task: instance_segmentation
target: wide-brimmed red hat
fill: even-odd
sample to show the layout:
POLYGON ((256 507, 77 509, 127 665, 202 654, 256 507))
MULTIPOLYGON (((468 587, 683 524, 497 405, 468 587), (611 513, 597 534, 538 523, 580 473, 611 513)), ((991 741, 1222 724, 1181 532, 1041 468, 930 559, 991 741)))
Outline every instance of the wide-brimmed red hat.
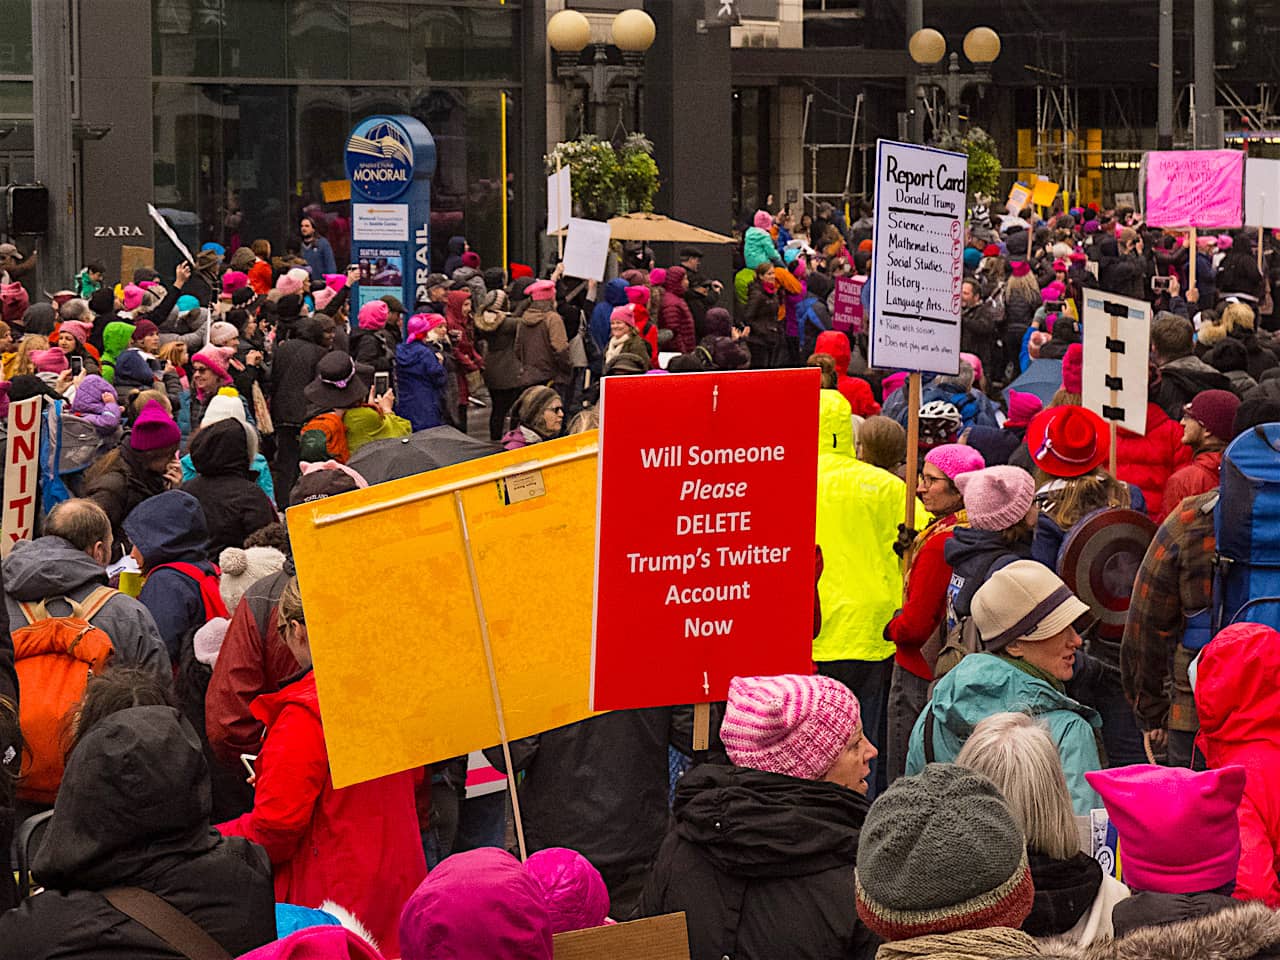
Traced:
POLYGON ((1104 420, 1094 412, 1080 406, 1056 406, 1043 411, 1032 419, 1026 431, 1026 442, 1035 464, 1049 475, 1066 478, 1081 476, 1095 469, 1108 459, 1110 440, 1109 430, 1104 420))

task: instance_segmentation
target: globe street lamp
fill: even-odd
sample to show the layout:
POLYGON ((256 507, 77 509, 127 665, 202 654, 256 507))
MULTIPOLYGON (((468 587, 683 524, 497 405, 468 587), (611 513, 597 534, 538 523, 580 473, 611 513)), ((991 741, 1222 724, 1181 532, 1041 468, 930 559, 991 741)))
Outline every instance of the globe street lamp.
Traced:
POLYGON ((977 69, 961 73, 958 53, 951 52, 945 70, 938 66, 946 55, 946 40, 940 32, 932 28, 919 29, 908 40, 908 51, 913 60, 922 67, 933 68, 922 71, 919 76, 920 86, 917 92, 917 99, 924 99, 924 86, 939 88, 945 96, 949 131, 954 134, 960 133, 961 97, 965 88, 974 84, 980 88, 993 82, 988 66, 998 58, 1001 46, 1000 36, 989 27, 975 27, 966 34, 962 46, 966 57, 977 69))
POLYGON ((644 53, 651 47, 656 34, 656 27, 651 17, 641 9, 627 9, 616 15, 612 23, 611 35, 614 45, 621 51, 623 64, 609 64, 608 44, 593 43, 593 58, 590 64, 579 63, 581 51, 590 43, 591 32, 589 20, 577 10, 565 9, 551 17, 547 25, 548 42, 556 52, 556 75, 568 85, 580 84, 586 88, 595 133, 602 140, 608 138, 608 111, 610 90, 615 84, 622 83, 633 89, 642 77, 644 53))

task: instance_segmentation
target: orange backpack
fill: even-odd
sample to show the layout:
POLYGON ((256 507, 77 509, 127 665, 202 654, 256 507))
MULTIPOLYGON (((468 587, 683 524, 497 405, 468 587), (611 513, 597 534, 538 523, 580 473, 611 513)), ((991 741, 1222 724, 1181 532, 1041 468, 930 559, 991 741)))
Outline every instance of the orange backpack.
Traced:
POLYGON ((25 801, 53 804, 64 770, 64 754, 68 741, 68 717, 82 700, 89 677, 103 671, 114 651, 110 636, 89 622, 118 591, 101 585, 78 603, 61 597, 71 608, 70 616, 52 617, 47 610, 48 598, 36 604, 19 604, 28 623, 12 632, 20 695, 19 722, 28 748, 24 756, 17 796, 25 801))
POLYGON ((342 414, 334 412, 327 412, 314 417, 302 426, 299 432, 300 444, 309 432, 314 431, 322 434, 326 452, 329 458, 343 464, 347 463, 350 453, 345 424, 342 414))

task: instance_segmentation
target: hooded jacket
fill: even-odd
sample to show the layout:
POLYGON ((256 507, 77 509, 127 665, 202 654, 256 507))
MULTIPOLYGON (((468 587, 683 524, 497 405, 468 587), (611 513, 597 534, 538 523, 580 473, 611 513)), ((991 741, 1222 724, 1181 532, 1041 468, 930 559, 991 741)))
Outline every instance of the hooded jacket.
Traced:
POLYGON ((1259 623, 1236 623, 1224 629, 1201 652, 1194 693, 1200 727, 1196 742, 1212 769, 1236 763, 1246 768, 1245 790, 1238 812, 1242 846, 1234 895, 1240 899, 1263 900, 1270 908, 1280 907, 1280 882, 1277 878, 1277 865, 1280 861, 1280 735, 1280 690, 1274 681, 1280 668, 1280 633, 1259 623))
POLYGON ((881 405, 875 401, 870 384, 861 378, 849 376, 847 372, 852 358, 852 352, 848 338, 844 333, 837 331, 826 331, 818 334, 813 352, 825 354, 832 357, 835 362, 837 374, 837 389, 850 404, 853 414, 863 417, 875 416, 881 412, 881 405))
POLYGON ((276 900, 316 908, 327 899, 344 906, 370 931, 388 956, 400 956, 398 936, 399 916, 406 901, 427 874, 414 798, 415 771, 406 771, 336 790, 331 780, 314 675, 310 670, 277 693, 261 695, 252 705, 253 715, 266 727, 265 739, 255 765, 257 775, 254 810, 217 827, 225 836, 243 836, 265 847, 274 870, 276 900))
POLYGON ((1200 392, 1212 389, 1231 390, 1231 383, 1223 374, 1192 354, 1168 362, 1159 367, 1159 382, 1154 395, 1154 400, 1172 420, 1180 421, 1183 415, 1183 408, 1200 392))
POLYGON ((446 276, 452 277, 455 271, 462 266, 462 256, 466 248, 466 240, 464 236, 456 235, 449 238, 447 245, 448 255, 445 262, 443 271, 446 276))
POLYGON ((182 955, 109 904, 99 890, 136 886, 157 895, 188 917, 233 956, 273 941, 276 931, 270 864, 262 848, 239 839, 225 839, 209 827, 210 782, 198 738, 174 708, 160 706, 139 706, 116 712, 91 729, 71 753, 51 820, 33 862, 33 872, 47 889, 0 916, 0 938, 6 956, 29 958, 75 957, 79 960, 181 960, 182 955))
POLYGON ((93 475, 86 479, 83 496, 92 500, 104 509, 112 523, 113 533, 117 554, 126 544, 124 520, 132 510, 149 498, 164 492, 168 488, 164 476, 149 470, 143 465, 141 458, 126 442, 110 454, 114 458, 99 472, 94 469, 98 464, 91 465, 89 473, 93 475))
POLYGON ((396 387, 397 391, 395 408, 398 415, 408 420, 414 432, 443 425, 442 412, 447 373, 435 351, 421 340, 400 343, 395 350, 396 387))
POLYGON ((777 266, 783 266, 783 260, 771 235, 768 231, 755 226, 750 226, 745 233, 743 251, 746 268, 754 271, 759 264, 769 262, 777 266))
POLYGON ((627 281, 621 278, 615 278, 606 284, 603 291, 603 299, 594 306, 589 323, 589 331, 596 343, 603 351, 611 336, 610 317, 613 309, 627 304, 627 281))
POLYGON ((672 827, 664 841, 643 894, 641 912, 644 917, 681 911, 686 914, 692 960, 718 960, 725 955, 744 960, 838 960, 874 957, 879 941, 848 906, 855 900, 854 867, 860 830, 869 805, 865 798, 843 786, 730 766, 700 765, 684 775, 676 786, 672 827))
POLYGON ((110 384, 100 376, 89 374, 78 386, 70 408, 72 414, 83 419, 94 427, 101 437, 114 437, 120 424, 122 410, 117 401, 105 402, 102 395, 112 391, 110 384))
POLYGON ((117 358, 129 348, 134 330, 134 324, 118 321, 112 321, 106 325, 103 332, 102 375, 109 383, 115 383, 115 366, 117 358))
POLYGON ((173 568, 153 569, 159 565, 174 562, 192 563, 207 573, 216 573, 216 567, 206 560, 208 536, 203 510, 193 495, 180 491, 171 491, 143 502, 126 518, 125 529, 131 541, 140 551, 147 576, 138 599, 152 614, 173 663, 179 663, 182 644, 187 635, 207 622, 199 582, 173 568))
MULTIPOLYGON (((28 623, 19 605, 49 600, 48 610, 51 617, 69 616, 72 610, 58 597, 81 603, 93 590, 108 583, 107 571, 84 552, 58 536, 44 536, 32 541, 18 541, 2 565, 6 607, 11 631, 28 623)), ((173 678, 169 656, 152 615, 138 600, 118 592, 89 621, 110 636, 115 651, 113 662, 150 669, 167 684, 173 678)))
POLYGON ((515 354, 520 366, 520 376, 516 386, 522 389, 533 385, 547 385, 553 382, 567 383, 571 372, 568 341, 563 321, 558 312, 550 307, 550 301, 531 301, 527 302, 519 316, 519 324, 515 337, 515 354))
POLYGON ((243 547, 245 539, 253 532, 277 520, 277 513, 271 501, 258 485, 256 476, 251 470, 250 450, 245 425, 234 419, 226 419, 201 428, 191 440, 190 454, 197 476, 184 483, 181 488, 196 498, 203 510, 208 531, 207 558, 213 560, 227 547, 243 547))
POLYGON ((1017 560, 1031 558, 1031 543, 1020 543, 1010 546, 1003 538, 1001 532, 964 527, 955 529, 943 548, 944 560, 952 569, 947 599, 947 614, 949 626, 970 615, 970 606, 973 595, 994 572, 1017 560))
POLYGON ((1122 428, 1117 431, 1117 478, 1138 487, 1142 491, 1148 515, 1157 524, 1178 504, 1164 502, 1164 489, 1174 472, 1191 461, 1192 455, 1190 448, 1182 443, 1183 430, 1179 422, 1170 418, 1155 402, 1148 402, 1144 434, 1138 434, 1122 428))
MULTIPOLYGON (((1207 895, 1168 898, 1185 902, 1181 915, 1176 914, 1121 932, 1117 926, 1117 939, 1084 947, 1059 939, 1042 941, 1039 956, 1048 960, 1214 960, 1274 960, 1280 956, 1280 915, 1258 903, 1243 904, 1233 909, 1223 909, 1220 903, 1189 903, 1207 895)), ((1123 908, 1154 895, 1138 894, 1116 907, 1117 922, 1123 908)))
POLYGON ((881 662, 894 654, 894 645, 883 638, 882 631, 897 609, 903 592, 899 562, 892 549, 905 500, 905 483, 889 472, 856 459, 854 455, 850 406, 838 392, 826 390, 820 392, 818 448, 816 535, 825 563, 818 585, 823 617, 822 628, 812 647, 815 661, 859 660, 881 662))
POLYGON ((680 353, 685 353, 693 350, 697 342, 693 315, 685 299, 684 286, 686 275, 683 267, 676 266, 668 269, 663 286, 665 295, 662 300, 659 319, 659 327, 671 330, 674 334, 671 349, 680 353))
POLYGON ((908 776, 921 772, 925 766, 924 729, 926 722, 934 725, 932 761, 952 763, 976 725, 991 714, 1007 711, 1026 712, 1044 722, 1060 753, 1076 815, 1087 816, 1091 809, 1102 807, 1101 799, 1084 778, 1084 773, 1101 768, 1096 736, 1103 725, 1098 713, 1000 657, 986 652, 968 655, 936 683, 932 697, 915 724, 911 735, 906 767, 908 776))
POLYGON ((311 316, 297 320, 296 336, 276 345, 271 370, 272 383, 271 400, 272 418, 276 424, 300 426, 306 421, 309 406, 302 391, 315 379, 317 362, 329 351, 322 343, 323 337, 321 325, 311 316))

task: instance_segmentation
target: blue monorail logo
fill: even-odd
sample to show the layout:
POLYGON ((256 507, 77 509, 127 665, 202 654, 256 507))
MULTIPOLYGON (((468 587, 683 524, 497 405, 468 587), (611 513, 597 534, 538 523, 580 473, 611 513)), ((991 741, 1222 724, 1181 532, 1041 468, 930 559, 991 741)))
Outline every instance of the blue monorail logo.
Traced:
POLYGON ((409 137, 400 125, 384 117, 374 117, 364 121, 355 128, 346 144, 345 161, 348 178, 363 195, 374 201, 389 201, 403 193, 412 182, 414 170, 414 154, 409 137))

